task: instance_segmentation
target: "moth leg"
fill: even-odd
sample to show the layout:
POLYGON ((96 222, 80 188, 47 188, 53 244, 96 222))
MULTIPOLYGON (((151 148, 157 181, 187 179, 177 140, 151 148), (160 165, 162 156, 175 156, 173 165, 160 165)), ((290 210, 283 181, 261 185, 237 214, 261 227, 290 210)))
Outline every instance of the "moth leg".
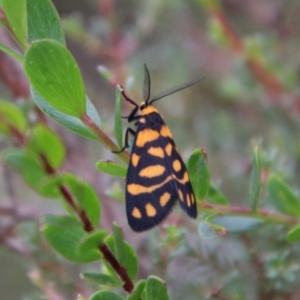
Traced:
POLYGON ((129 121, 127 122, 131 122, 140 118, 141 117, 140 115, 136 115, 137 112, 139 108, 139 106, 138 106, 134 108, 128 116, 122 116, 123 119, 127 119, 129 121))
POLYGON ((139 105, 136 103, 130 98, 129 98, 125 92, 123 87, 119 85, 118 86, 118 87, 121 93, 125 99, 127 101, 136 107, 134 107, 134 108, 128 116, 122 116, 123 119, 127 119, 129 123, 140 118, 140 116, 136 116, 136 114, 139 108, 139 105))
POLYGON ((129 138, 129 134, 132 134, 134 137, 136 133, 132 128, 127 128, 125 135, 125 143, 124 147, 119 150, 113 151, 111 152, 114 153, 120 153, 124 151, 125 149, 129 147, 129 142, 128 144, 129 138))

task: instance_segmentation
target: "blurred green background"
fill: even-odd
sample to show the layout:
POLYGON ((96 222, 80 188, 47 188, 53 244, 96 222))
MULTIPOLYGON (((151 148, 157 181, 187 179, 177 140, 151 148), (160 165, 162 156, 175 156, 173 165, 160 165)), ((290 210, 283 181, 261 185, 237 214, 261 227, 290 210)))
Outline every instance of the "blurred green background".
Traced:
MULTIPOLYGON (((116 82, 130 87, 130 94, 138 102, 142 102, 143 63, 147 63, 152 78, 152 96, 175 85, 197 78, 206 77, 200 84, 159 101, 156 106, 164 117, 185 160, 195 148, 204 148, 207 152, 212 181, 220 188, 232 205, 249 206, 249 180, 251 169, 252 150, 257 146, 261 149, 264 165, 283 176, 299 194, 298 181, 300 173, 299 157, 300 153, 299 133, 300 93, 299 89, 300 45, 300 2, 296 0, 285 1, 281 0, 223 0, 220 8, 217 1, 142 0, 138 1, 84 0, 54 1, 61 18, 69 48, 80 66, 85 82, 88 96, 101 114, 105 131, 109 134, 113 132, 113 123, 115 88, 98 73, 97 68, 100 64, 110 70, 116 82)), ((197 256, 175 258, 167 269, 163 267, 162 257, 157 254, 159 241, 156 229, 141 236, 132 233, 128 227, 123 206, 107 196, 107 189, 113 185, 113 192, 122 191, 123 182, 97 172, 93 166, 98 159, 113 159, 113 155, 96 143, 74 135, 56 124, 51 125, 61 134, 69 154, 64 168, 82 177, 93 185, 101 195, 103 210, 102 226, 109 228, 112 218, 124 227, 126 239, 135 245, 141 259, 140 276, 147 276, 152 272, 167 280, 172 299, 180 299, 188 293, 187 299, 298 299, 300 278, 298 273, 300 253, 296 244, 292 246, 285 243, 282 227, 275 225, 264 226, 251 233, 238 235, 231 234, 215 241, 201 241, 195 233, 185 236, 199 251, 197 256), (207 292, 224 285, 229 298, 222 298, 207 292), (200 261, 201 266, 195 269, 194 265, 200 261)), ((36 279, 31 258, 25 265, 18 255, 3 247, 0 252, 0 293, 4 299, 28 299, 23 295, 30 295, 34 299, 35 289, 27 277, 28 273, 36 279)), ((1 177, 10 176, 17 201, 22 204, 23 199, 35 208, 38 214, 63 211, 58 202, 44 202, 26 186, 17 175, 3 169, 1 177)), ((38 225, 26 224, 18 228, 18 233, 34 232, 38 225)), ((73 292, 84 290, 82 281, 76 277, 73 282, 73 292)), ((4 83, 0 81, 0 90, 3 98, 10 98, 11 94, 4 83)), ((63 275, 65 281, 70 282, 67 274, 78 273, 77 267, 68 265, 69 273, 63 275)), ((125 114, 132 108, 125 102, 123 106, 125 114)), ((263 194, 266 207, 271 208, 263 194)), ((0 147, 5 147, 5 142, 0 142, 0 147)), ((30 249, 30 240, 25 240, 30 249)))

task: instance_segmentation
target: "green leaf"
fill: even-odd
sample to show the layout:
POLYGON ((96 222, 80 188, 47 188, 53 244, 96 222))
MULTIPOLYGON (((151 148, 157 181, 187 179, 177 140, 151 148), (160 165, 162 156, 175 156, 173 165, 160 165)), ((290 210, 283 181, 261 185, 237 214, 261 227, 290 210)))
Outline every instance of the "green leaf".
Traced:
POLYGON ((32 138, 27 148, 28 152, 35 157, 40 160, 42 155, 45 157, 52 168, 57 169, 61 166, 65 158, 65 148, 63 143, 60 137, 53 131, 48 127, 43 124, 37 124, 32 131, 32 138))
POLYGON ((271 174, 269 177, 267 184, 267 189, 270 197, 277 209, 282 212, 291 215, 291 216, 300 217, 300 203, 298 198, 287 184, 281 180, 277 175, 271 174))
MULTIPOLYGON (((124 245, 123 249, 124 253, 122 254, 125 259, 125 260, 122 266, 126 269, 130 278, 134 281, 137 275, 138 269, 138 261, 137 256, 134 249, 131 245, 124 241, 124 245)), ((116 257, 115 244, 114 238, 113 236, 109 236, 105 241, 107 244, 109 248, 113 253, 116 257)), ((114 273, 115 272, 111 273, 114 274, 114 273)))
POLYGON ((31 157, 26 155, 23 150, 16 148, 7 148, 1 153, 4 160, 6 164, 16 172, 21 173, 26 172, 27 169, 31 167, 31 163, 37 164, 36 163, 31 157))
POLYGON ((127 297, 127 300, 139 300, 141 299, 141 295, 143 292, 145 288, 146 284, 146 280, 140 280, 135 286, 135 288, 133 292, 127 297))
MULTIPOLYGON (((217 18, 212 18, 208 21, 207 25, 208 29, 208 36, 211 41, 219 46, 228 46, 229 44, 229 39, 226 34, 224 30, 224 28, 221 23, 217 18)), ((216 5, 214 4, 219 2, 220 1, 200 0, 202 2, 209 2, 213 5, 216 5)))
POLYGON ((197 2, 198 4, 203 6, 203 8, 208 9, 216 9, 217 12, 221 7, 221 3, 219 3, 219 1, 203 0, 198 0, 197 2))
POLYGON ((27 4, 28 28, 28 37, 30 42, 36 40, 48 38, 54 40, 61 43, 61 44, 65 44, 65 41, 62 28, 61 28, 59 16, 54 6, 50 0, 26 0, 27 4))
POLYGON ((3 100, 0 99, 0 132, 4 135, 9 137, 12 133, 11 129, 17 130, 19 133, 24 134, 26 130, 27 126, 27 122, 22 112, 19 108, 19 107, 14 104, 7 101, 3 100))
POLYGON ((298 242, 300 241, 300 225, 298 224, 289 231, 286 237, 286 239, 289 243, 293 243, 298 242))
POLYGON ((149 276, 146 283, 146 296, 147 300, 169 300, 169 296, 168 295, 166 286, 165 282, 160 279, 160 278, 153 276, 149 276))
POLYGON ((47 215, 42 218, 42 224, 41 230, 47 241, 58 253, 67 259, 74 262, 81 263, 91 262, 101 258, 102 257, 100 251, 92 250, 82 253, 78 251, 78 247, 82 239, 86 236, 86 232, 85 232, 81 223, 74 218, 67 216, 47 215))
POLYGON ((101 292, 97 292, 90 297, 89 300, 123 300, 125 299, 116 294, 110 291, 99 291, 101 292))
POLYGON ((49 176, 49 175, 45 173, 44 169, 37 163, 34 161, 30 161, 26 159, 27 168, 23 170, 22 174, 24 179, 29 186, 39 194, 44 197, 49 198, 59 198, 60 193, 58 189, 59 180, 60 179, 53 176, 49 176))
MULTIPOLYGON (((101 74, 101 76, 109 82, 111 82, 113 78, 112 74, 104 65, 100 65, 97 67, 97 71, 101 74)), ((77 31, 78 31, 78 28, 77 28, 76 27, 77 31)), ((78 27, 78 24, 77 26, 78 27)))
POLYGON ((106 230, 97 230, 93 232, 86 235, 82 241, 80 241, 80 244, 78 248, 79 253, 83 253, 87 252, 91 250, 95 250, 99 248, 104 242, 104 240, 107 236, 107 234, 106 230))
POLYGON ((188 161, 187 166, 188 171, 190 176, 190 178, 196 198, 200 200, 204 199, 208 191, 210 184, 210 175, 209 170, 207 165, 206 154, 204 150, 202 149, 196 149, 191 155, 188 161))
POLYGON ((201 238, 208 240, 215 239, 220 237, 228 233, 228 231, 225 227, 210 223, 206 221, 202 222, 201 221, 198 228, 198 232, 201 238))
MULTIPOLYGON (((54 108, 45 100, 33 89, 31 91, 34 100, 38 107, 46 114, 51 118, 63 126, 75 133, 82 136, 93 139, 97 139, 93 132, 88 128, 86 126, 79 118, 68 115, 59 111, 54 108)), ((100 117, 98 113, 93 105, 87 97, 86 100, 86 105, 87 115, 101 128, 101 122, 100 117)))
POLYGON ((260 155, 257 147, 256 149, 255 147, 253 155, 252 168, 251 177, 250 194, 250 198, 252 202, 252 208, 254 212, 256 211, 258 206, 259 196, 261 185, 261 166, 260 155))
POLYGON ((100 219, 101 211, 100 201, 94 189, 88 184, 74 175, 69 173, 64 173, 62 180, 62 184, 66 184, 70 189, 74 197, 76 197, 76 201, 80 208, 85 211, 88 218, 94 227, 98 227, 100 219))
POLYGON ((109 275, 100 273, 92 272, 84 272, 80 274, 81 278, 90 282, 102 285, 106 285, 115 287, 119 287, 123 285, 124 284, 123 281, 120 280, 113 277, 109 275))
POLYGON ((109 186, 109 187, 105 192, 106 195, 118 201, 123 202, 124 202, 124 188, 120 186, 120 183, 118 182, 116 182, 109 186))
POLYGON ((96 168, 100 171, 111 175, 123 177, 126 177, 127 172, 127 168, 122 165, 116 163, 112 161, 106 160, 107 161, 101 160, 96 163, 96 168))
POLYGON ((114 244, 114 248, 118 262, 122 265, 126 262, 126 249, 123 249, 126 247, 124 242, 123 233, 122 229, 114 222, 113 225, 114 244))
POLYGON ((116 92, 116 101, 115 106, 114 125, 114 133, 117 140, 118 145, 120 148, 120 150, 123 146, 123 125, 121 111, 122 100, 122 96, 119 89, 117 87, 116 92))
POLYGON ((21 174, 29 186, 42 196, 52 198, 58 198, 60 194, 57 187, 57 183, 59 179, 56 178, 47 174, 42 166, 33 158, 27 155, 21 150, 12 148, 2 151, 2 156, 5 162, 8 166, 21 174))
MULTIPOLYGON (((13 58, 17 60, 22 63, 23 63, 24 59, 23 60, 23 56, 22 56, 16 52, 14 51, 10 48, 0 43, 0 51, 1 51, 9 55, 13 58)), ((1 25, 1 19, 0 21, 0 27, 1 25)))
POLYGON ((223 226, 230 232, 245 232, 256 228, 263 223, 263 221, 259 219, 254 217, 236 216, 221 216, 219 217, 214 217, 212 220, 213 223, 219 225, 219 226, 223 226))
POLYGON ((211 203, 217 204, 220 205, 229 205, 229 203, 227 199, 226 200, 225 196, 221 193, 222 192, 215 187, 216 186, 210 185, 208 192, 206 196, 207 200, 211 203))
POLYGON ((2 0, 2 6, 3 8, 11 30, 18 43, 20 44, 23 49, 26 47, 27 39, 27 22, 26 1, 22 0, 13 0, 15 1, 7 0, 2 0))
POLYGON ((78 67, 74 58, 68 50, 58 42, 51 40, 40 40, 31 44, 26 52, 24 64, 25 70, 30 82, 36 91, 52 106, 59 111, 69 115, 74 116, 79 118, 85 114, 86 110, 86 104, 84 84, 78 67))

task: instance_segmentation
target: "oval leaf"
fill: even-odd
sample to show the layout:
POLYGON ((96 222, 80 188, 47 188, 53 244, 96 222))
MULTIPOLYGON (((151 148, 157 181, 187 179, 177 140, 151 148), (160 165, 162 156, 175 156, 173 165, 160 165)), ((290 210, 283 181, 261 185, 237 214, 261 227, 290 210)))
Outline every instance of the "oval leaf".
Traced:
POLYGON ((222 192, 215 187, 216 186, 210 185, 208 192, 206 196, 207 200, 212 203, 220 205, 229 205, 229 203, 227 199, 226 200, 225 196, 221 193, 222 192))
POLYGON ((105 161, 101 160, 96 163, 96 168, 100 171, 111 175, 123 177, 126 177, 127 169, 127 168, 123 166, 112 161, 105 161))
POLYGON ((38 193, 44 197, 54 198, 58 198, 60 194, 57 187, 59 179, 58 179, 53 176, 49 176, 44 169, 45 168, 33 158, 22 151, 21 150, 12 148, 13 149, 6 149, 1 153, 6 164, 17 172, 21 174, 28 185, 38 193))
POLYGON ((114 248, 116 255, 116 257, 120 264, 123 265, 126 261, 126 251, 125 246, 126 248, 124 241, 122 228, 120 228, 114 221, 113 226, 114 244, 114 248))
POLYGON ((146 296, 147 300, 169 300, 169 296, 168 295, 166 286, 165 282, 160 279, 160 278, 153 276, 149 276, 146 283, 146 296))
POLYGON ((7 101, 3 100, 0 99, 0 131, 3 135, 8 136, 14 133, 13 131, 15 130, 22 134, 24 134, 27 127, 27 122, 22 112, 19 107, 14 104, 7 101))
POLYGON ((228 231, 225 227, 214 224, 209 223, 205 221, 200 223, 198 228, 198 232, 201 238, 208 240, 215 239, 220 237, 228 233, 228 231))
POLYGON ((287 184, 281 180, 277 175, 271 174, 269 177, 267 184, 267 189, 270 197, 277 209, 282 212, 291 215, 291 216, 300 217, 300 202, 298 198, 287 184))
MULTIPOLYGON (((77 134, 85 137, 93 139, 97 139, 93 132, 92 132, 86 126, 79 118, 68 115, 59 111, 54 108, 46 101, 33 89, 30 89, 34 100, 37 105, 44 113, 57 122, 68 129, 77 134)), ((98 113, 93 105, 87 97, 86 100, 86 104, 87 114, 94 122, 94 123, 101 127, 101 122, 100 117, 98 113)))
POLYGON ((90 185, 74 175, 69 173, 65 173, 62 178, 62 184, 66 184, 70 189, 73 195, 76 199, 77 204, 85 212, 87 217, 90 221, 94 227, 98 227, 100 219, 101 211, 100 201, 96 192, 90 185))
POLYGON ((210 175, 207 163, 206 154, 204 150, 202 149, 196 149, 191 155, 189 159, 187 164, 187 168, 189 172, 190 178, 196 198, 202 200, 206 195, 209 189, 210 183, 210 175))
POLYGON ((27 5, 28 25, 28 37, 29 41, 32 41, 46 38, 55 40, 65 45, 65 41, 62 28, 61 28, 59 16, 54 6, 50 0, 26 0, 27 5))
POLYGON ((103 285, 107 285, 111 286, 118 287, 122 286, 124 284, 123 281, 119 280, 118 279, 106 274, 99 273, 93 272, 84 272, 80 274, 81 278, 88 281, 98 284, 103 285))
POLYGON ((253 217, 235 216, 221 216, 219 217, 214 217, 212 220, 213 223, 218 225, 223 226, 229 230, 227 231, 234 232, 243 232, 251 230, 256 228, 263 223, 263 221, 259 219, 253 217))
MULTIPOLYGON (((135 280, 138 270, 138 261, 137 256, 134 249, 131 245, 126 242, 124 242, 124 244, 122 248, 124 252, 122 255, 124 259, 124 261, 122 265, 127 271, 129 276, 132 280, 135 280)), ((105 241, 110 249, 114 254, 116 257, 115 244, 114 238, 113 236, 109 236, 105 241)), ((115 274, 114 270, 111 274, 115 274)), ((106 264, 109 270, 110 269, 108 265, 106 264)))
POLYGON ((2 6, 3 8, 11 30, 14 36, 23 49, 24 49, 26 45, 27 35, 27 28, 26 1, 22 0, 13 0, 15 1, 7 0, 2 0, 2 6))
POLYGON ((296 226, 289 231, 286 237, 286 240, 291 243, 299 242, 300 240, 300 225, 298 225, 296 226))
POLYGON ((250 199, 251 197, 253 211, 256 211, 257 209, 261 184, 261 165, 259 152, 257 147, 254 150, 252 164, 251 180, 250 191, 250 199))
POLYGON ((113 76, 111 72, 103 65, 99 65, 97 66, 97 70, 101 75, 101 76, 109 82, 112 82, 113 80, 113 76))
POLYGON ((58 253, 67 259, 74 262, 81 263, 91 262, 96 260, 102 257, 100 251, 95 250, 87 251, 84 253, 79 252, 78 249, 81 240, 86 236, 86 232, 85 232, 81 223, 72 217, 67 216, 45 215, 42 220, 43 226, 42 224, 41 230, 47 241, 58 253))
POLYGON ((90 300, 125 300, 125 299, 114 293, 110 291, 101 291, 92 295, 89 299, 90 300))
POLYGON ((112 292, 108 291, 100 291, 102 292, 98 292, 91 296, 89 300, 125 300, 125 299, 118 295, 112 292))
POLYGON ((128 296, 127 300, 139 300, 141 299, 141 295, 143 292, 145 288, 146 284, 146 280, 140 280, 135 286, 135 288, 133 292, 128 296))
POLYGON ((114 133, 117 140, 118 145, 120 148, 120 150, 123 146, 123 126, 121 113, 122 97, 122 96, 119 89, 117 87, 116 92, 116 101, 115 106, 114 125, 114 133))
POLYGON ((58 42, 51 40, 40 40, 33 43, 28 49, 25 55, 25 70, 30 82, 36 91, 57 110, 71 116, 80 117, 85 113, 86 109, 85 91, 83 81, 77 64, 70 52, 58 42))
POLYGON ((105 238, 107 237, 107 232, 104 230, 97 230, 97 231, 90 233, 86 236, 84 238, 80 243, 78 250, 81 254, 90 250, 95 250, 99 248, 103 243, 105 238))
POLYGON ((57 169, 61 166, 65 158, 65 148, 63 143, 60 137, 53 131, 48 127, 42 124, 37 124, 32 131, 32 137, 30 142, 27 147, 27 151, 37 158, 36 159, 40 160, 42 155, 45 158, 52 168, 57 169))
POLYGON ((25 152, 20 149, 14 148, 9 148, 7 149, 6 149, 1 152, 1 156, 2 156, 5 163, 16 172, 21 173, 26 169, 26 167, 30 166, 30 164, 27 164, 25 152))

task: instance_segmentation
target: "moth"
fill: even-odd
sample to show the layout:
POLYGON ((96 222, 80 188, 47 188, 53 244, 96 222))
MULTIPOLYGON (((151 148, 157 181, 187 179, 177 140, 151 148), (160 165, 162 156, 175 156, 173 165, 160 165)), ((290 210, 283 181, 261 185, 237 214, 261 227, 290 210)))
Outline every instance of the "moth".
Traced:
POLYGON ((125 145, 120 151, 114 151, 120 153, 129 147, 129 134, 133 135, 134 137, 126 179, 126 210, 128 222, 133 231, 137 232, 149 229, 160 223, 169 213, 177 200, 181 208, 190 218, 197 218, 197 209, 195 196, 193 191, 188 172, 180 154, 176 146, 172 135, 163 118, 153 105, 153 102, 198 83, 201 79, 189 82, 175 87, 150 98, 150 75, 147 67, 144 63, 145 78, 143 91, 144 101, 139 105, 127 96, 123 88, 118 86, 125 100, 134 106, 132 112, 124 118, 136 125, 136 131, 128 127, 125 134, 125 145))

